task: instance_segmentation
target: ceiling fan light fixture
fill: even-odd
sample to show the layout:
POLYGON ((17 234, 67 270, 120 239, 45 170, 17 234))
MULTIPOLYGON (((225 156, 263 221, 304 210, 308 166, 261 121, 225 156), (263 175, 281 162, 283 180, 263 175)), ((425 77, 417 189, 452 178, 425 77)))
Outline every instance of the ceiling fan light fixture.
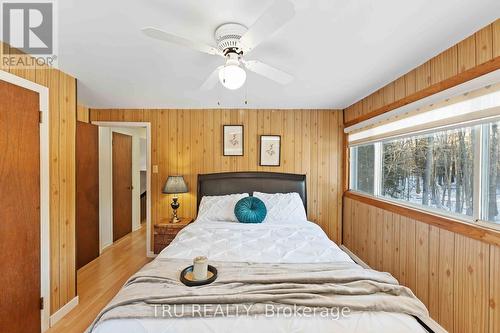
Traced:
POLYGON ((230 57, 226 63, 226 65, 219 70, 219 80, 224 87, 231 90, 235 90, 241 88, 244 84, 246 80, 246 71, 240 66, 240 62, 230 57))

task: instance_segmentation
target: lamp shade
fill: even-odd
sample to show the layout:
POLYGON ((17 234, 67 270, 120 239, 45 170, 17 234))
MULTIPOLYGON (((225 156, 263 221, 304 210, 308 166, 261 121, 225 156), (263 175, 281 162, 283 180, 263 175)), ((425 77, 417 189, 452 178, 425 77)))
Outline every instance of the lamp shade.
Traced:
POLYGON ((188 192, 188 188, 184 180, 183 176, 169 176, 165 184, 162 192, 165 194, 171 194, 186 193, 188 192))

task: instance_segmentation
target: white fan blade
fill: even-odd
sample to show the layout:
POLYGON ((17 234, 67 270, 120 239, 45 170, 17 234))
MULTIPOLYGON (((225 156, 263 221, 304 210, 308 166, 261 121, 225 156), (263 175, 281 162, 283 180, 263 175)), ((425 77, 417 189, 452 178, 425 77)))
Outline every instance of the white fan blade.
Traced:
POLYGON ((200 87, 200 90, 205 91, 212 90, 219 81, 219 72, 222 67, 223 69, 223 66, 219 66, 214 70, 200 87))
POLYGON ((192 41, 182 37, 174 35, 159 29, 151 27, 147 27, 140 30, 144 33, 144 34, 152 38, 160 40, 165 41, 187 47, 195 50, 213 55, 223 55, 217 48, 196 41, 192 41))
POLYGON ((247 52, 253 49, 265 39, 275 32, 287 22, 295 15, 295 11, 294 4, 288 0, 276 0, 257 20, 241 38, 239 41, 244 52, 247 52))
POLYGON ((249 70, 265 77, 281 84, 285 85, 289 83, 293 80, 293 76, 285 72, 263 63, 259 61, 253 60, 243 62, 245 67, 249 70))

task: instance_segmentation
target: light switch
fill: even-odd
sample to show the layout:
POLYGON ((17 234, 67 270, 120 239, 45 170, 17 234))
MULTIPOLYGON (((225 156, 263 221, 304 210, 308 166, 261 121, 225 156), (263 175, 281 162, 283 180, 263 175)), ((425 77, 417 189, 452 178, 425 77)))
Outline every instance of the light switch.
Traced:
POLYGON ((158 165, 153 165, 152 169, 153 173, 157 174, 158 172, 158 165))

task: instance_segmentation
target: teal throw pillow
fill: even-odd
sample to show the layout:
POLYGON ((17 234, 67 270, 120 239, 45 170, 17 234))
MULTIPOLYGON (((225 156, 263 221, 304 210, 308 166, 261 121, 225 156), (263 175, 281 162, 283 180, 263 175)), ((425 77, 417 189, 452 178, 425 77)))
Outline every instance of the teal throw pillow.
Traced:
POLYGON ((240 223, 261 223, 265 218, 267 214, 267 210, 265 205, 263 201, 258 198, 250 196, 241 199, 236 203, 234 211, 235 215, 240 223))

